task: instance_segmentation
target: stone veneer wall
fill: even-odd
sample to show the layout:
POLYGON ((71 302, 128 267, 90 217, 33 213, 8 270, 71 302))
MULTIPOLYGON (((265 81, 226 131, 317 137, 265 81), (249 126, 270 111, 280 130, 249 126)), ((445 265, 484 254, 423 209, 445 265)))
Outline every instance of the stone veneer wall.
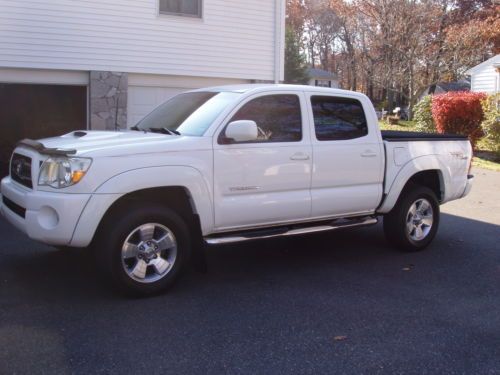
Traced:
POLYGON ((89 97, 90 130, 110 130, 125 129, 127 125, 127 101, 128 79, 128 74, 120 72, 96 71, 90 71, 89 97))

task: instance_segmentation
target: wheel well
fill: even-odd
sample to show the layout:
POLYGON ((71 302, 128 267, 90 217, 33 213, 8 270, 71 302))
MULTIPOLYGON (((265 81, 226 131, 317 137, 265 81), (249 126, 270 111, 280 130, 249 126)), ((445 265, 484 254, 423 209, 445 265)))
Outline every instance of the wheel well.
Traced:
POLYGON ((113 218, 127 210, 131 203, 137 202, 158 204, 167 206, 172 209, 183 218, 188 226, 190 232, 191 248, 191 261, 196 270, 206 271, 206 261, 204 257, 204 247, 200 219, 190 193, 185 187, 179 186, 170 186, 168 187, 161 187, 144 189, 132 192, 124 195, 114 202, 109 208, 101 220, 94 235, 91 246, 93 246, 100 236, 103 228, 113 223, 113 218))
POLYGON ((97 232, 108 222, 121 213, 127 210, 131 203, 136 202, 159 204, 167 206, 177 212, 186 222, 189 226, 194 225, 199 228, 200 224, 195 208, 194 203, 188 190, 181 186, 170 186, 168 187, 162 187, 143 189, 128 193, 116 200, 108 209, 99 224, 97 232))
POLYGON ((430 188, 436 195, 436 196, 441 203, 444 197, 444 185, 442 181, 442 176, 438 170, 426 170, 417 173, 410 178, 407 182, 403 190, 407 189, 409 186, 417 184, 423 186, 430 188))

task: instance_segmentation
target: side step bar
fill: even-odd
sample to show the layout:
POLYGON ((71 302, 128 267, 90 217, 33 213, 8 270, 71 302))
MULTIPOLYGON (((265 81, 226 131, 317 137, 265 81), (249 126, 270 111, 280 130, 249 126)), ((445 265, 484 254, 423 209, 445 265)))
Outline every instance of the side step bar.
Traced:
POLYGON ((374 217, 362 217, 364 218, 352 219, 340 219, 328 222, 309 226, 300 225, 264 229, 241 232, 235 232, 209 236, 204 238, 205 242, 210 245, 218 245, 232 243, 242 242, 250 240, 299 235, 310 233, 321 232, 353 227, 373 225, 379 221, 374 217))

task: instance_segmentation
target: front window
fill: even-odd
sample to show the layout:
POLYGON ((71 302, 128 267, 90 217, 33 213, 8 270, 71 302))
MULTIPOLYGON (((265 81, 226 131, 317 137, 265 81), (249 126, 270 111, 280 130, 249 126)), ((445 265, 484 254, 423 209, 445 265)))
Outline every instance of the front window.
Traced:
POLYGON ((136 130, 153 131, 186 135, 193 136, 202 136, 220 114, 242 94, 231 92, 191 92, 175 96, 157 108, 145 117, 132 129, 136 130))
MULTIPOLYGON (((299 142, 302 138, 302 121, 300 101, 298 95, 288 94, 279 94, 275 95, 268 95, 259 97, 244 104, 232 118, 230 122, 241 120, 249 120, 253 121, 257 124, 259 133, 258 138, 254 143, 269 142, 299 142)), ((228 141, 221 137, 218 143, 225 143, 228 141)))
POLYGON ((194 17, 201 18, 202 14, 202 0, 159 0, 159 10, 161 14, 167 14, 183 16, 194 17))

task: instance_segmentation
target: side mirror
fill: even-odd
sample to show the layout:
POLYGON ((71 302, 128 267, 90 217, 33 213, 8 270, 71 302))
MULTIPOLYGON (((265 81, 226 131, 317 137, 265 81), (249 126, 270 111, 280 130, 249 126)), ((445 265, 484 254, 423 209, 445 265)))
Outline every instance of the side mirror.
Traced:
POLYGON ((225 131, 225 137, 233 140, 236 142, 244 142, 253 141, 258 139, 258 128, 256 122, 251 120, 240 120, 229 123, 225 131))

